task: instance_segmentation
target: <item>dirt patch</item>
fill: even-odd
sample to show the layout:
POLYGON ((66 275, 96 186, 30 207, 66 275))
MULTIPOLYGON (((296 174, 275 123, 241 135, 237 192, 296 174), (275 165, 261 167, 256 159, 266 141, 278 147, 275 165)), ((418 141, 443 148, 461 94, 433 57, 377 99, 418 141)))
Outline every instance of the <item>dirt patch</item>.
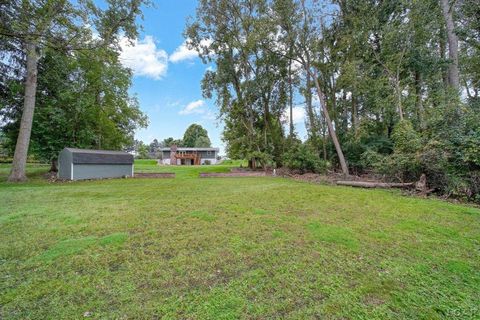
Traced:
POLYGON ((175 178, 175 173, 135 173, 134 176, 134 178, 175 178))
POLYGON ((294 171, 289 170, 284 168, 276 169, 276 175, 297 180, 315 183, 328 184, 335 185, 337 181, 345 180, 352 181, 358 181, 381 182, 385 182, 383 177, 371 174, 365 174, 360 176, 356 175, 351 175, 346 178, 343 174, 336 172, 328 172, 324 174, 308 173, 302 173, 294 171))
POLYGON ((266 176, 266 173, 263 171, 246 171, 244 172, 239 172, 219 173, 200 173, 199 177, 203 178, 214 177, 251 177, 266 176))
POLYGON ((43 178, 49 181, 50 182, 55 182, 60 180, 62 180, 58 178, 57 172, 50 172, 50 171, 44 174, 43 173, 43 178))
POLYGON ((232 168, 231 167, 230 172, 235 173, 243 173, 248 172, 246 173, 255 172, 265 172, 265 170, 260 168, 256 169, 244 168, 239 167, 237 168, 232 168))

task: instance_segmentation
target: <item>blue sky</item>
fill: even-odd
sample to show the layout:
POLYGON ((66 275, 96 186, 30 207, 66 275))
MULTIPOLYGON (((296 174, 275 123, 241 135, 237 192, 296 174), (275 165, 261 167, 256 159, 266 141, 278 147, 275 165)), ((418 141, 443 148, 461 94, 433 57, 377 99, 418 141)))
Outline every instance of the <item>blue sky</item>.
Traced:
MULTIPOLYGON (((155 138, 162 140, 168 137, 181 138, 186 128, 193 123, 198 123, 207 129, 213 146, 220 147, 223 152, 224 146, 220 136, 224 125, 217 119, 218 113, 213 101, 202 98, 200 83, 204 73, 209 66, 203 64, 196 54, 185 47, 183 33, 187 17, 194 17, 197 1, 191 0, 156 0, 154 8, 148 8, 144 9, 143 31, 133 45, 128 45, 125 40, 122 45, 123 51, 121 56, 122 62, 134 71, 133 85, 130 92, 136 95, 140 103, 141 110, 149 116, 149 127, 136 131, 136 138, 149 143, 155 138)), ((303 138, 305 129, 303 123, 303 107, 297 107, 294 117, 299 135, 303 138)))

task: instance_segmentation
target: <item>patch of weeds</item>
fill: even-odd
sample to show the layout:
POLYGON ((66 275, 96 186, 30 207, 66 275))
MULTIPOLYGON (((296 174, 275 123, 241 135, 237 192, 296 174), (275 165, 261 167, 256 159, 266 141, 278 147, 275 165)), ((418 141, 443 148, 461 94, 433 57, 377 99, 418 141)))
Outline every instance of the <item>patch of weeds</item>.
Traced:
POLYGON ((119 246, 123 244, 126 240, 127 238, 127 234, 125 233, 114 233, 104 237, 99 240, 99 244, 103 246, 110 245, 115 246, 119 246))
POLYGON ((257 215, 263 215, 270 214, 273 212, 267 211, 269 210, 259 209, 255 209, 254 208, 253 213, 257 215))
POLYGON ((238 293, 233 290, 226 290, 218 288, 219 289, 213 289, 211 293, 198 308, 197 312, 198 318, 203 319, 220 319, 224 320, 237 319, 241 318, 242 311, 246 303, 244 299, 238 295, 238 293))
POLYGON ((454 238, 458 237, 458 231, 446 226, 434 225, 432 226, 432 230, 438 234, 440 234, 448 238, 454 238))
POLYGON ((251 250, 255 248, 256 246, 252 243, 246 240, 239 236, 236 235, 230 238, 230 244, 234 251, 234 252, 238 252, 251 250))
POLYGON ((462 261, 454 260, 450 261, 446 264, 446 269, 450 272, 460 274, 467 274, 471 272, 471 268, 470 265, 462 261))
POLYGON ((432 272, 432 267, 424 263, 420 263, 413 265, 413 269, 417 272, 424 274, 428 274, 428 273, 432 272))
POLYGON ((74 239, 70 239, 61 241, 50 248, 45 252, 36 258, 38 260, 44 262, 50 262, 62 256, 74 255, 81 252, 90 246, 94 244, 98 239, 94 237, 84 237, 86 238, 74 239))
POLYGON ((62 221, 65 225, 77 225, 81 223, 82 221, 82 219, 77 217, 69 216, 67 216, 63 218, 62 221))
POLYGON ((455 230, 446 226, 437 225, 431 224, 426 223, 422 221, 406 220, 397 224, 397 228, 404 231, 409 231, 417 233, 420 233, 424 235, 434 236, 435 234, 439 234, 448 237, 455 237, 458 235, 458 231, 455 230))
POLYGON ((105 246, 109 245, 114 246, 119 246, 125 242, 128 236, 124 233, 115 233, 101 238, 93 237, 87 237, 76 239, 70 239, 59 242, 40 255, 35 258, 35 260, 46 262, 51 262, 60 257, 78 254, 90 247, 94 245, 98 245, 105 246))
POLYGON ((287 234, 284 231, 278 230, 272 232, 272 237, 275 238, 286 238, 287 234))
POLYGON ((398 229, 406 231, 410 231, 421 230, 425 227, 425 224, 418 221, 412 220, 405 220, 400 222, 396 225, 398 229))
POLYGON ((390 239, 390 237, 386 232, 382 231, 373 231, 368 234, 373 238, 382 241, 386 241, 390 239))
POLYGON ((475 208, 466 208, 462 210, 461 213, 468 215, 476 215, 480 214, 480 210, 475 208))
POLYGON ((216 220, 216 217, 213 215, 209 213, 201 211, 194 211, 189 213, 189 216, 195 218, 208 222, 212 222, 216 220))
POLYGON ((329 225, 318 223, 310 223, 307 227, 314 239, 321 241, 326 242, 334 243, 342 245, 352 250, 357 250, 359 245, 357 239, 353 236, 351 230, 346 228, 338 227, 333 225, 329 225))
POLYGON ((26 214, 18 213, 11 213, 13 214, 9 214, 1 216, 0 217, 0 223, 13 222, 20 219, 21 217, 25 215, 26 214))

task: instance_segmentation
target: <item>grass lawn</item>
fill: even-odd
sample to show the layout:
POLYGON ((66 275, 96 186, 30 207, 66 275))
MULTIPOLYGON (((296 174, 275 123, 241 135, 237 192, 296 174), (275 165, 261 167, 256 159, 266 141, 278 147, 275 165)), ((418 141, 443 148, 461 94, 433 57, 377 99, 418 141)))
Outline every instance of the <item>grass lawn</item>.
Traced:
POLYGON ((272 177, 197 179, 197 172, 207 170, 228 170, 228 166, 176 167, 160 167, 146 163, 136 163, 136 170, 146 172, 175 170, 178 179, 122 179, 59 183, 48 183, 38 178, 49 166, 29 166, 33 179, 25 184, 7 184, 8 165, 0 165, 0 319, 77 319, 87 317, 95 319, 274 319, 480 319, 480 209, 437 201, 405 197, 396 192, 325 186, 272 177))
MULTIPOLYGON (((204 173, 215 173, 230 172, 231 167, 237 167, 240 165, 241 161, 228 162, 228 164, 210 165, 182 166, 156 165, 157 161, 155 160, 135 160, 135 172, 149 173, 150 172, 164 172, 168 173, 173 172, 176 174, 176 178, 180 179, 187 178, 197 178, 201 172, 204 173)), ((246 164, 244 162, 244 167, 246 164)))

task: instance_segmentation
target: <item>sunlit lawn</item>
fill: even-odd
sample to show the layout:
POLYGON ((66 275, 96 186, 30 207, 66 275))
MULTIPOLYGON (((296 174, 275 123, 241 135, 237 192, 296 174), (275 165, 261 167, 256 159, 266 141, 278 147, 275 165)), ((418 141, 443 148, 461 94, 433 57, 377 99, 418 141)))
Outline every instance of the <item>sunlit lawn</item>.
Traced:
POLYGON ((239 161, 229 162, 228 164, 210 165, 183 166, 157 165, 157 160, 135 160, 135 172, 142 172, 146 173, 151 172, 160 172, 175 173, 177 178, 195 178, 199 176, 199 173, 222 172, 230 172, 231 167, 237 167, 243 162, 239 161))
POLYGON ((406 197, 397 192, 316 185, 279 178, 219 178, 197 179, 198 172, 208 170, 228 171, 228 166, 168 167, 136 162, 136 171, 176 171, 177 179, 116 179, 100 181, 49 183, 41 180, 41 175, 48 167, 31 166, 32 181, 24 184, 9 184, 4 182, 8 173, 7 165, 0 165, 0 319, 78 319, 86 317, 97 319, 274 319, 479 319, 480 312, 480 209, 437 201, 406 197))

